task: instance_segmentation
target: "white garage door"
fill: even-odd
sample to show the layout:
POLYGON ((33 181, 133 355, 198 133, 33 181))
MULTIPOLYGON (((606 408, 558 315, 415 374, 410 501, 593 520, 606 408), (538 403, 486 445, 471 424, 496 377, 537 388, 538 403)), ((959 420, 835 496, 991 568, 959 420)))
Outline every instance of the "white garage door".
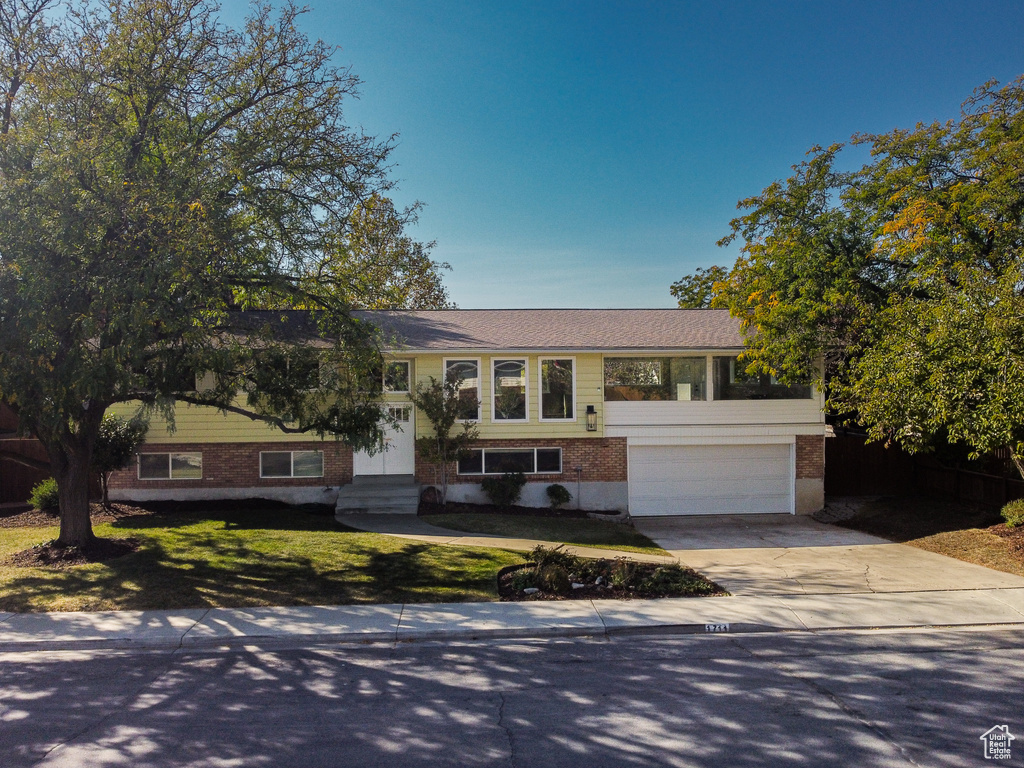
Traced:
POLYGON ((629 510, 632 515, 739 514, 748 513, 792 513, 792 493, 791 446, 787 444, 752 445, 629 446, 629 510))

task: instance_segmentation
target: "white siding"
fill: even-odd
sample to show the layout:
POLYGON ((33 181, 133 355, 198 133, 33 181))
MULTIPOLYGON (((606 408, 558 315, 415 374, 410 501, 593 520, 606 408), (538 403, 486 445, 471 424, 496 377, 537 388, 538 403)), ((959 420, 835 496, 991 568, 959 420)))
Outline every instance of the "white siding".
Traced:
POLYGON ((781 424, 825 424, 820 400, 816 397, 804 400, 740 400, 704 402, 696 401, 686 401, 604 402, 605 428, 637 426, 690 425, 758 425, 781 424))

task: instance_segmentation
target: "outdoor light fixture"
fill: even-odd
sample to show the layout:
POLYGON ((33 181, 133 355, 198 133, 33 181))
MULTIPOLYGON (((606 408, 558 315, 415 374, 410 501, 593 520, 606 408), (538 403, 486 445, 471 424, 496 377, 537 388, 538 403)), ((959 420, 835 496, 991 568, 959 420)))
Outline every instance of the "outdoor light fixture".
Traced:
POLYGON ((586 411, 586 430, 591 432, 597 430, 597 413, 594 405, 588 405, 586 411))

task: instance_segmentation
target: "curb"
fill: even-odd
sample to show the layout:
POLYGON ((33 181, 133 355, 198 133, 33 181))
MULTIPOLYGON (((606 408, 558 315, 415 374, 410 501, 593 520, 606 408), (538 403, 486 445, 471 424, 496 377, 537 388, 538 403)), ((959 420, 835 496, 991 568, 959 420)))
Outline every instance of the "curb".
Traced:
POLYGON ((273 634, 187 639, 183 636, 177 641, 155 640, 137 640, 130 638, 9 642, 0 643, 0 654, 48 651, 146 650, 178 651, 243 648, 250 645, 268 648, 292 647, 310 645, 346 645, 407 644, 442 641, 510 640, 653 635, 718 635, 777 634, 812 634, 847 631, 877 631, 933 629, 1024 628, 1024 621, 962 624, 876 625, 793 628, 751 623, 724 624, 658 624, 597 628, 587 627, 566 627, 406 631, 400 638, 396 632, 340 633, 319 633, 287 635, 273 634))

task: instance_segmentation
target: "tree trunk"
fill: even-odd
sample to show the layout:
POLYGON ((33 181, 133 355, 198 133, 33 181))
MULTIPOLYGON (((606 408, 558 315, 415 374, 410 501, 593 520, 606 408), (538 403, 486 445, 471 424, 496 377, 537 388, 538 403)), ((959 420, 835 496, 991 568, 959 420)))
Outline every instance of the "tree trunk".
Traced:
POLYGON ((92 530, 89 508, 90 447, 76 445, 73 450, 66 451, 58 450, 51 454, 51 462, 58 488, 60 519, 60 532, 57 542, 64 546, 86 547, 96 539, 92 530))
POLYGON ((1017 469, 1023 480, 1024 478, 1024 455, 1020 454, 1015 451, 1011 451, 1011 458, 1017 469))
POLYGON ((99 477, 101 488, 102 498, 101 502, 104 509, 109 509, 110 505, 108 491, 108 484, 109 472, 99 472, 99 477))

